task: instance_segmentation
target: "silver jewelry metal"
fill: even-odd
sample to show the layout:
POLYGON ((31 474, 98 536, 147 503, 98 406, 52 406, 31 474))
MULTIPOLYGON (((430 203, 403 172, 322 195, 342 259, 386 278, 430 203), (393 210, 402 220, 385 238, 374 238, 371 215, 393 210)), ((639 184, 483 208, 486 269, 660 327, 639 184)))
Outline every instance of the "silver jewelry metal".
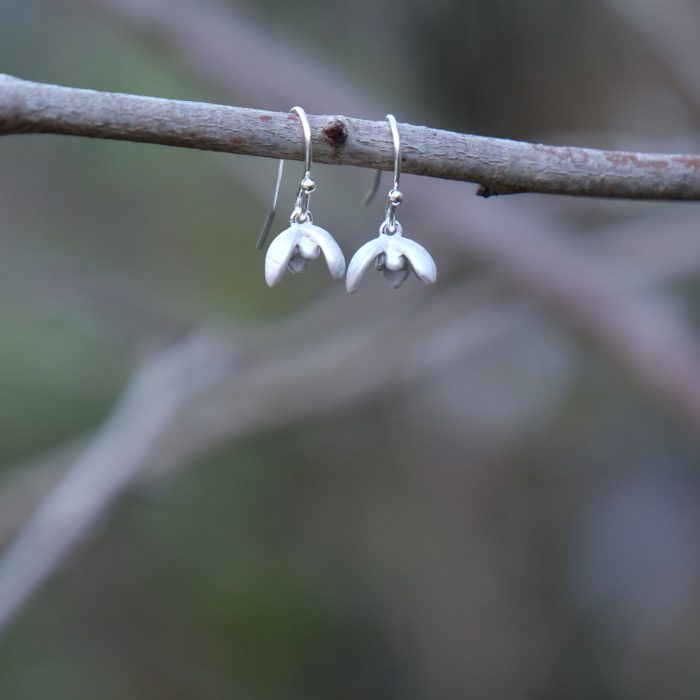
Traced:
MULTIPOLYGON (((346 288, 349 293, 355 292, 367 268, 374 262, 377 270, 381 272, 392 287, 399 288, 413 271, 420 280, 427 284, 436 282, 437 272, 435 262, 426 249, 417 242, 403 237, 402 227, 397 218, 397 210, 403 199, 399 186, 401 163, 401 148, 398 127, 394 115, 388 114, 386 118, 391 128, 394 150, 394 174, 393 185, 389 191, 385 218, 380 226, 378 237, 362 245, 352 258, 348 266, 346 280, 346 288)), ((365 205, 371 201, 378 188, 381 171, 377 171, 374 184, 365 198, 365 205)))
MULTIPOLYGON (((286 270, 295 273, 303 271, 309 263, 323 253, 331 276, 336 279, 342 278, 345 272, 345 258, 340 248, 329 232, 313 224, 313 219, 309 206, 310 194, 316 190, 316 185, 311 176, 312 151, 310 126, 305 112, 300 106, 295 106, 289 111, 296 113, 301 122, 305 143, 305 163, 304 174, 300 182, 293 210, 290 219, 290 226, 278 235, 269 246, 265 261, 265 280, 271 288, 280 282, 286 270)), ((279 190, 285 162, 282 158, 279 162, 273 190, 272 204, 257 242, 258 249, 262 249, 275 217, 279 190)))

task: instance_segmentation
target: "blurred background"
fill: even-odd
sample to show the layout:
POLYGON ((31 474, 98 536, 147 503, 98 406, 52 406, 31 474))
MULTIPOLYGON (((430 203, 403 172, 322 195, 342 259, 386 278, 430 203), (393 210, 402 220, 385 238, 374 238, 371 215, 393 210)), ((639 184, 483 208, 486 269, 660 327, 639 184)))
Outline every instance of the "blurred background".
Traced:
MULTIPOLYGON (((49 582, 32 596, 0 637, 0 697, 9 700, 205 698, 697 698, 700 694, 700 423, 692 394, 700 379, 696 339, 700 237, 697 204, 600 201, 527 195, 479 199, 474 185, 404 177, 403 229, 433 252, 440 274, 437 285, 424 288, 414 277, 396 292, 370 272, 353 298, 317 264, 269 291, 255 240, 267 210, 275 163, 267 159, 69 137, 31 135, 0 138, 0 541, 6 550, 96 437, 125 390, 172 352, 188 357, 194 342, 226 351, 223 370, 199 386, 198 364, 169 380, 184 395, 133 472, 80 542, 51 565, 49 582)), ((700 7, 689 0, 566 0, 450 0, 356 3, 206 0, 6 0, 0 4, 0 70, 22 78, 57 84, 284 111, 299 103, 310 113, 380 119, 391 110, 402 122, 545 143, 664 152, 698 152, 700 92, 692 78, 700 68, 700 7)), ((371 209, 358 204, 373 175, 365 169, 318 165, 312 207, 316 223, 331 230, 348 257, 382 221, 386 179, 371 209)), ((275 233, 283 228, 302 167, 292 162, 286 170, 275 233)), ((108 470, 117 470, 133 439, 127 429, 118 434, 108 470)), ((161 405, 158 392, 132 421, 139 426, 161 405)), ((88 500, 97 487, 88 479, 81 487, 88 500)))

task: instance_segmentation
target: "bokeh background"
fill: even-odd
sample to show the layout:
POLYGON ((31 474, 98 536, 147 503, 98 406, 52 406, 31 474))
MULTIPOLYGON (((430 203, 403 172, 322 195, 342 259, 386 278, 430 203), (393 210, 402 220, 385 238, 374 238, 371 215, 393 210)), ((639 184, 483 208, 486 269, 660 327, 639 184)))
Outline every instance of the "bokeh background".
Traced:
MULTIPOLYGON (((700 249, 696 204, 610 202, 527 195, 479 199, 474 185, 403 177, 402 225, 435 254, 441 279, 428 289, 413 279, 396 292, 371 275, 352 298, 317 265, 269 291, 254 243, 269 204, 273 160, 59 136, 30 135, 0 138, 0 540, 5 548, 100 428, 137 369, 193 334, 213 333, 235 348, 236 361, 216 398, 198 394, 198 414, 185 405, 172 435, 157 443, 130 486, 0 637, 0 697, 9 700, 272 698, 697 698, 700 694, 700 429, 655 376, 653 363, 628 362, 549 288, 532 281, 558 272, 555 256, 529 277, 460 241, 475 227, 511 237, 512 259, 544 259, 528 245, 528 229, 567 246, 633 307, 655 309, 638 322, 664 355, 665 317, 682 326, 694 353, 700 249), (197 421, 219 426, 205 440, 197 421)), ((700 25, 700 8, 690 1, 376 0, 371 3, 193 0, 4 0, 0 5, 0 70, 23 78, 66 85, 285 111, 298 102, 309 112, 381 119, 390 110, 402 121, 494 136, 602 148, 697 152, 700 94, 690 77, 700 62, 700 47, 687 36, 700 25)), ((363 169, 315 166, 314 220, 332 231, 348 255, 375 232, 385 205, 381 197, 366 211, 358 205, 373 173, 363 169)), ((293 199, 300 164, 286 168, 278 227, 293 199)))

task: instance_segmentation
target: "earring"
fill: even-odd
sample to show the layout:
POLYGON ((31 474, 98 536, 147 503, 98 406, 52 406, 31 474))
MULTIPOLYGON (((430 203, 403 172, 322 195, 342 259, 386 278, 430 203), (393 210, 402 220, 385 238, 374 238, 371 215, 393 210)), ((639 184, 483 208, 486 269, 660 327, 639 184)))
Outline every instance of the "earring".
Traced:
MULTIPOLYGON (((302 272, 309 263, 323 253, 331 276, 336 279, 342 278, 345 272, 345 258, 340 248, 330 233, 314 224, 309 207, 309 197, 316 188, 316 184, 311 178, 312 151, 310 126, 305 112, 301 107, 295 106, 289 111, 296 113, 301 121, 305 142, 305 170, 299 186, 294 207, 290 219, 290 227, 283 231, 273 240, 268 249, 265 261, 265 279, 268 286, 272 287, 280 282, 286 269, 293 273, 302 272)), ((258 249, 262 249, 275 217, 278 194, 285 161, 280 159, 274 186, 272 206, 257 242, 258 249)))
MULTIPOLYGON (((403 229, 396 217, 396 211, 402 200, 402 194, 399 189, 401 158, 401 149, 398 129, 395 117, 389 113, 386 117, 391 128, 394 148, 394 183, 388 194, 388 201, 385 218, 379 229, 379 236, 360 247, 349 262, 346 279, 346 288, 349 293, 355 292, 364 273, 373 261, 377 270, 382 272, 388 283, 395 288, 399 288, 412 272, 427 285, 436 282, 437 270, 433 258, 423 246, 416 242, 402 237, 403 229)), ((374 185, 365 199, 365 204, 369 203, 378 188, 381 172, 378 170, 374 185)))

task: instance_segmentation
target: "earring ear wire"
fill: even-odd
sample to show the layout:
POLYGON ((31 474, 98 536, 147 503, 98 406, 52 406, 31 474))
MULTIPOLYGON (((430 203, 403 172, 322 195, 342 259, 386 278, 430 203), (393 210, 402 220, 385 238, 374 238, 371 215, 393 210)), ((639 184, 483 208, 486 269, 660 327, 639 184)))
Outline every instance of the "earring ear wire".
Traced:
MULTIPOLYGON (((301 123, 305 145, 305 169, 296 196, 295 205, 290 218, 290 226, 277 236, 269 246, 265 261, 265 276, 267 284, 271 287, 279 283, 286 270, 296 273, 305 269, 308 263, 323 253, 331 276, 337 279, 345 274, 345 258, 337 243, 327 231, 313 224, 313 218, 309 208, 310 194, 316 190, 316 184, 311 178, 312 149, 311 132, 307 116, 303 108, 296 106, 289 111, 296 113, 301 123)), ((272 204, 256 245, 259 250, 263 247, 275 217, 279 191, 284 165, 284 159, 279 160, 273 191, 272 204)))
MULTIPOLYGON (((397 123, 393 114, 387 114, 386 118, 390 125, 394 149, 394 190, 398 190, 400 176, 401 152, 400 140, 397 123)), ((372 184, 365 195, 362 201, 362 206, 367 207, 371 204, 378 190, 383 172, 382 170, 376 170, 372 184)))
POLYGON ((366 193, 362 201, 361 205, 365 208, 369 207, 376 195, 378 191, 383 171, 376 169, 372 184, 366 193))
POLYGON ((272 203, 269 211, 256 243, 256 247, 258 250, 262 250, 270 230, 275 217, 279 191, 281 181, 284 167, 284 159, 279 159, 278 166, 273 190, 272 203))
MULTIPOLYGON (((426 284, 433 284, 437 277, 437 271, 434 261, 426 249, 415 241, 402 237, 403 229, 397 219, 397 210, 403 199, 399 186, 401 167, 401 147, 398 126, 394 115, 385 115, 391 129, 394 151, 394 174, 393 185, 389 191, 385 218, 379 229, 379 236, 361 246, 351 259, 347 271, 346 284, 347 291, 351 293, 357 290, 360 280, 373 261, 377 270, 383 272, 385 278, 394 289, 400 287, 412 271, 426 284)), ((371 201, 378 186, 381 172, 377 171, 373 186, 365 198, 365 202, 371 201)))
MULTIPOLYGON (((290 113, 296 113, 301 122, 305 144, 305 171, 304 176, 301 181, 297 196, 296 207, 303 205, 303 209, 308 215, 308 199, 315 186, 307 192, 303 204, 301 199, 304 182, 311 180, 310 175, 312 156, 311 134, 310 127, 306 113, 302 107, 295 106, 290 109, 290 113)), ((273 189, 272 202, 269 212, 257 241, 256 246, 259 250, 263 248, 276 214, 276 210, 279 191, 285 163, 284 159, 279 160, 273 189)))

